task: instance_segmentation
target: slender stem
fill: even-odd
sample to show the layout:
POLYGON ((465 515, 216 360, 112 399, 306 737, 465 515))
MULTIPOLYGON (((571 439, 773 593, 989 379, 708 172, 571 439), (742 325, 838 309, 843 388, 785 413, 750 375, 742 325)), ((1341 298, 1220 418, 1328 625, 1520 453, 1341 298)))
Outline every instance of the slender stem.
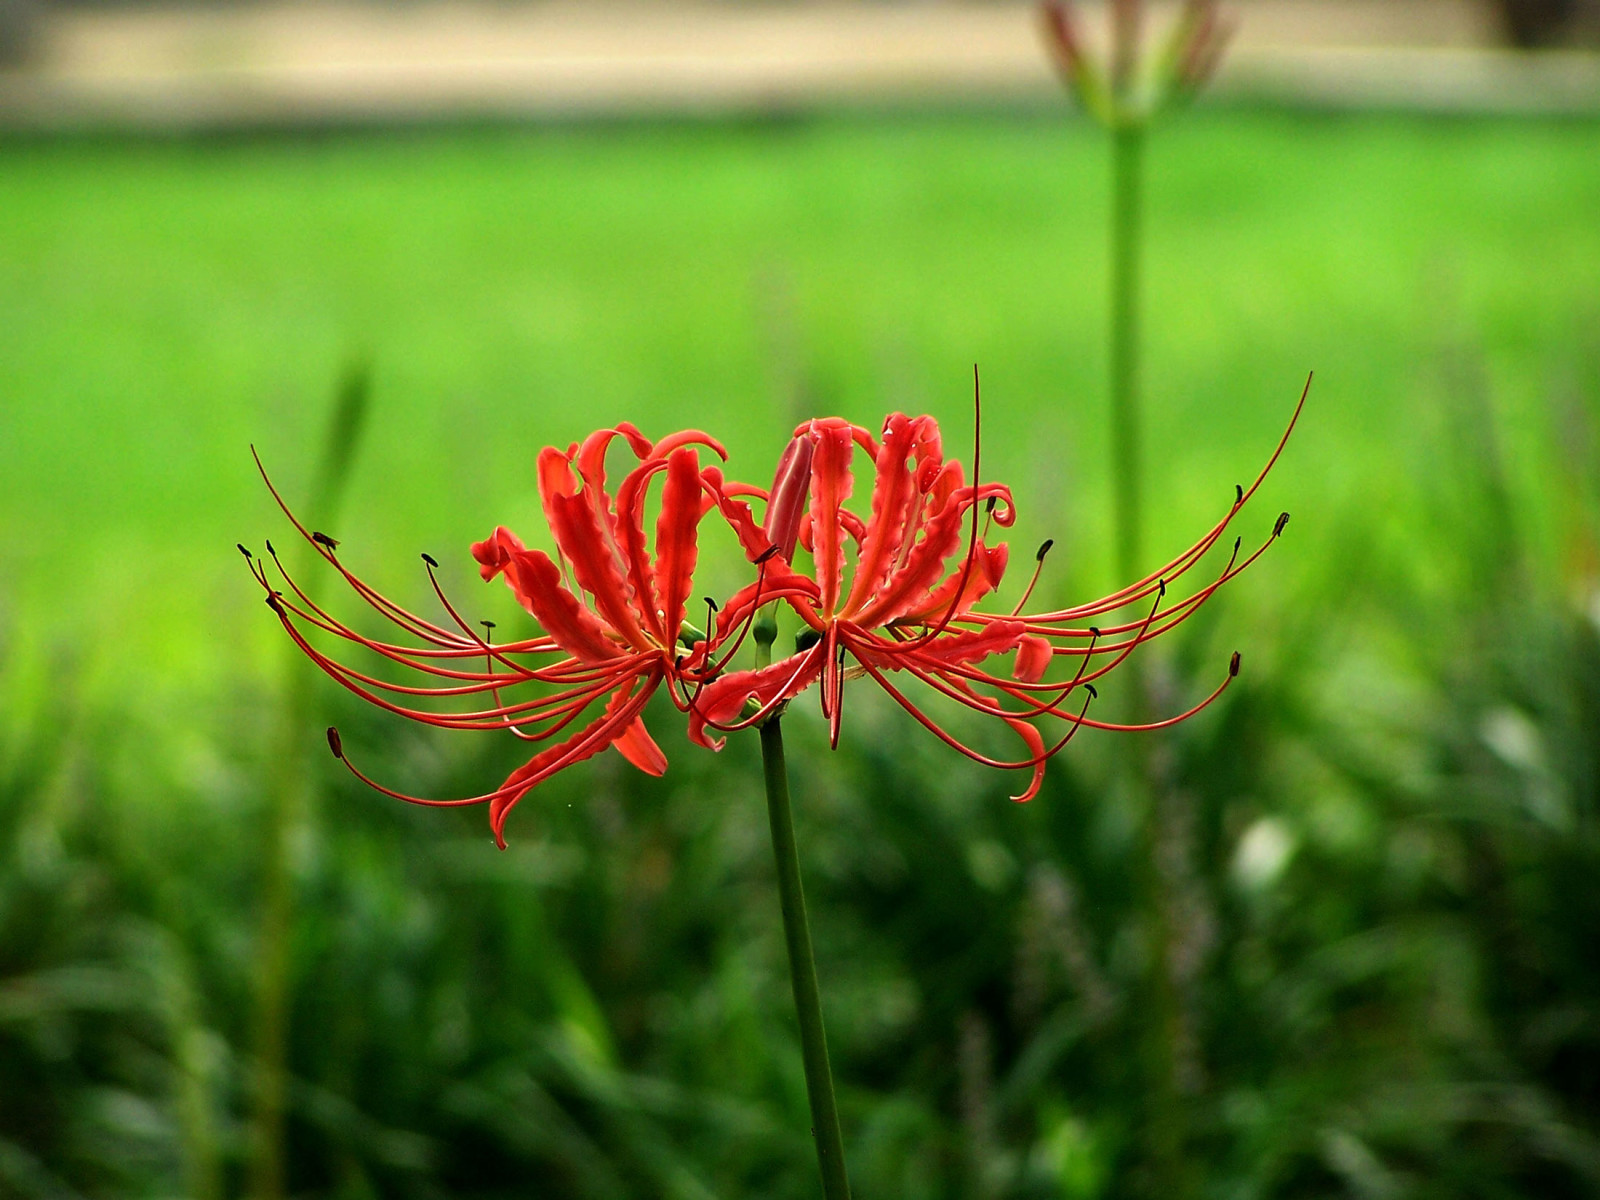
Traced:
POLYGON ((774 716, 760 727, 765 783, 793 993, 801 1036, 804 1067, 815 1141, 825 1200, 849 1200, 850 1191, 844 1163, 842 1139, 827 1048, 815 964, 802 887, 779 716, 774 716))
POLYGON ((1163 804, 1173 785, 1165 757, 1154 745, 1136 745, 1130 760, 1135 803, 1142 804, 1136 885, 1140 891, 1147 942, 1148 965, 1142 989, 1139 1050, 1145 1094, 1144 1131, 1148 1195, 1165 1200, 1184 1200, 1192 1191, 1184 1156, 1188 1122, 1185 1104, 1177 1083, 1180 1001, 1173 969, 1172 883, 1163 864, 1163 842, 1171 835, 1162 829, 1163 804))
POLYGON ((1139 392, 1139 313, 1145 128, 1137 120, 1127 120, 1112 129, 1113 177, 1111 240, 1111 431, 1118 583, 1138 577, 1142 558, 1142 426, 1139 392))
MULTIPOLYGON (((1145 1087, 1146 1194, 1169 1200, 1181 1200, 1191 1192, 1182 1154, 1187 1137, 1186 1115, 1176 1080, 1178 997, 1171 971, 1172 935, 1170 886, 1161 865, 1160 802, 1165 783, 1153 768, 1151 746, 1136 738, 1127 756, 1129 783, 1143 812, 1137 873, 1150 956, 1144 991, 1139 1053, 1145 1087)), ((1146 124, 1126 111, 1112 129, 1113 183, 1111 243, 1111 427, 1117 581, 1138 578, 1144 568, 1142 544, 1142 484, 1143 472, 1140 352, 1140 323, 1144 172, 1146 124)), ((1132 724, 1146 718, 1148 685, 1141 662, 1134 663, 1127 716, 1132 724)))

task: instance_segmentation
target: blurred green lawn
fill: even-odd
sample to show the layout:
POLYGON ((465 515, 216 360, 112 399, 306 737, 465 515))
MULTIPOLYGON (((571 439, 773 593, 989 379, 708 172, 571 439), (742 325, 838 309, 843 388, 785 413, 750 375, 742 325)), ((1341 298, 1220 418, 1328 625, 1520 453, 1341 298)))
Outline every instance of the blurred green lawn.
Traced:
MULTIPOLYGON (((1085 123, 1048 113, 886 116, 140 141, 13 141, 0 146, 0 532, 0 623, 31 644, 73 636, 85 675, 115 687, 183 687, 253 661, 273 637, 231 547, 284 531, 255 476, 246 447, 254 441, 293 496, 306 476, 338 373, 353 358, 372 363, 375 408, 341 529, 358 567, 404 591, 417 549, 455 564, 494 523, 537 526, 530 467, 537 448, 625 418, 652 432, 699 424, 728 440, 738 472, 763 479, 794 416, 828 410, 871 424, 892 408, 933 411, 966 443, 971 363, 985 370, 988 471, 1015 484, 1024 512, 1017 539, 1062 538, 1066 571, 1085 587, 1108 584, 1103 418, 1106 168, 1103 144, 1085 123)), ((1154 146, 1150 203, 1148 375, 1152 554, 1176 546, 1264 456, 1311 367, 1319 373, 1308 423, 1264 506, 1295 509, 1304 556, 1333 512, 1380 503, 1402 513, 1411 468, 1427 455, 1417 358, 1462 341, 1480 348, 1512 422, 1542 423, 1540 402, 1572 343, 1600 317, 1600 127, 1589 121, 1530 123, 1215 111, 1163 132, 1154 146)))

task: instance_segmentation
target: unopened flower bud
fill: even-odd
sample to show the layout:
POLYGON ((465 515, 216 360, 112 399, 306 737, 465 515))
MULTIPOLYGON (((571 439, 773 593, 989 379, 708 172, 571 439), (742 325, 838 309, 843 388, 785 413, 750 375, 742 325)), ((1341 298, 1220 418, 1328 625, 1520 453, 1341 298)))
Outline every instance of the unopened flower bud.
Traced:
POLYGON ((809 492, 814 444, 809 437, 797 437, 791 441, 780 458, 770 495, 763 532, 787 562, 792 560, 798 536, 800 520, 806 509, 809 492))
POLYGON ((768 605, 762 610, 753 624, 751 632, 754 639, 758 646, 769 649, 777 638, 777 626, 776 615, 772 605, 768 605))

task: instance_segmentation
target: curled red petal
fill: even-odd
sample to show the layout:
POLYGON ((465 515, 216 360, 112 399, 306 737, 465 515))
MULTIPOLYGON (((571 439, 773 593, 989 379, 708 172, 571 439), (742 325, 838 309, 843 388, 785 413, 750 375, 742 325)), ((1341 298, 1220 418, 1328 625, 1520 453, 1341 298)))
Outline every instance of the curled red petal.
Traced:
POLYGON ((511 774, 490 801, 491 824, 498 846, 505 848, 503 829, 507 815, 527 792, 560 770, 594 756, 614 743, 633 723, 659 681, 659 676, 652 676, 639 688, 621 687, 613 694, 601 716, 566 741, 542 751, 511 774))
POLYGON ((958 616, 968 611, 978 601, 998 587, 1007 565, 1009 552, 1005 544, 989 547, 979 544, 976 549, 970 571, 965 565, 950 574, 939 586, 920 600, 906 605, 901 617, 906 620, 941 619, 953 606, 953 613, 958 616))
POLYGON ((599 496, 577 495, 566 457, 551 447, 541 452, 539 463, 540 484, 547 518, 558 546, 569 563, 579 586, 593 595, 596 611, 620 636, 640 649, 650 648, 637 616, 634 588, 626 577, 611 518, 604 510, 597 511, 599 496))
POLYGON ((731 724, 739 716, 748 702, 754 699, 761 708, 797 695, 818 678, 823 663, 822 644, 758 670, 734 672, 720 677, 702 691, 690 710, 688 736, 696 744, 719 751, 725 742, 723 738, 708 738, 705 727, 731 724))
POLYGON ((618 735, 614 745, 627 761, 645 773, 658 777, 664 774, 668 764, 666 756, 648 732, 641 718, 636 717, 632 723, 618 735))
POLYGON ((1017 680, 1028 683, 1036 683, 1042 678, 1053 658, 1053 651, 1050 643, 1044 638, 1030 634, 1019 641, 1014 669, 1014 675, 1017 680))
MULTIPOLYGON (((611 443, 618 436, 628 436, 619 428, 599 430, 589 435, 582 443, 575 459, 577 470, 585 485, 605 507, 610 498, 606 492, 605 455, 611 443)), ((645 451, 638 456, 642 458, 649 453, 650 443, 640 437, 645 451)), ((628 426, 634 435, 638 436, 637 431, 628 426)))
POLYGON ((513 555, 524 550, 524 545, 518 537, 504 526, 498 526, 488 539, 471 544, 471 554, 479 564, 481 577, 485 582, 489 582, 510 565, 513 555))
POLYGON ((619 551, 626 566, 635 611, 644 626, 653 631, 664 645, 669 641, 658 612, 657 583, 653 563, 647 547, 643 526, 646 492, 650 478, 666 468, 666 462, 652 458, 640 464, 625 477, 618 490, 615 526, 619 551))
MULTIPOLYGON (((902 656, 914 654, 924 663, 953 666, 980 662, 993 655, 1007 653, 1017 648, 1028 630, 1025 622, 997 620, 977 629, 947 632, 924 644, 914 642, 894 647, 902 656)), ((883 666, 895 667, 895 652, 884 653, 876 649, 875 657, 883 666)), ((1044 644, 1046 655, 1051 650, 1043 638, 1035 638, 1044 644)))
POLYGON ((701 485, 698 455, 694 448, 684 447, 672 452, 667 461, 667 476, 662 495, 662 505, 656 532, 656 574, 661 625, 667 645, 675 642, 681 625, 697 559, 697 529, 701 514, 701 485))
POLYGON ((702 484, 739 540, 746 557, 753 562, 761 558, 772 545, 766 535, 756 524, 749 504, 734 497, 735 490, 743 486, 725 482, 721 469, 709 465, 700 472, 702 484))
POLYGON ((853 427, 836 417, 812 422, 812 436, 815 442, 811 483, 811 530, 816 579, 819 585, 823 612, 830 616, 837 610, 844 565, 844 527, 842 523, 843 503, 851 495, 852 481, 850 462, 854 448, 853 427))
POLYGON ((961 486, 962 468, 958 462, 948 462, 942 467, 930 489, 928 503, 940 505, 933 515, 923 522, 919 537, 904 560, 879 591, 855 616, 863 623, 873 625, 886 624, 902 615, 907 605, 925 595, 943 573, 945 561, 962 545, 963 517, 970 506, 972 489, 961 486))
POLYGON ((876 475, 871 505, 871 517, 860 544, 861 549, 845 612, 860 608, 883 584, 894 567, 903 542, 913 533, 914 506, 922 499, 916 492, 911 460, 922 425, 929 422, 928 418, 912 419, 896 412, 886 420, 883 438, 875 461, 876 475))
POLYGON ((762 578, 740 589, 720 607, 717 625, 719 638, 724 637, 749 616, 752 608, 777 600, 786 600, 807 624, 820 629, 821 623, 817 613, 817 603, 820 592, 814 580, 789 568, 778 556, 765 562, 762 578))
POLYGON ((552 559, 542 550, 519 549, 511 554, 505 568, 507 579, 518 599, 561 649, 584 662, 597 663, 618 657, 620 649, 607 635, 607 626, 584 606, 563 584, 560 571, 552 559))
POLYGON ((650 456, 657 458, 665 458, 678 449, 688 445, 702 445, 712 450, 721 460, 726 461, 729 455, 722 443, 703 431, 697 430, 687 430, 667 435, 655 444, 650 456))
POLYGON ((1023 740, 1029 751, 1029 757, 1034 760, 1030 782, 1022 793, 1012 796, 1012 800, 1018 803, 1025 803, 1037 795, 1042 785, 1045 774, 1047 757, 1042 736, 1037 728, 1028 721, 1018 717, 1008 715, 1002 719, 1023 740))
POLYGON ((627 440, 632 451, 641 461, 649 457, 660 448, 647 438, 630 422, 624 421, 614 427, 614 432, 627 440))

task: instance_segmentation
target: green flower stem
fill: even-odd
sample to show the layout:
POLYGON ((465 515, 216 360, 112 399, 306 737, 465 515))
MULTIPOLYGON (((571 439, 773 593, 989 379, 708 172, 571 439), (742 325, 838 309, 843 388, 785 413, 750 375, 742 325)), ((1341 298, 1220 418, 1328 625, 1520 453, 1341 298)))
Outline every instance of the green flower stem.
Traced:
POLYGON ((765 783, 793 992, 801 1036, 804 1066, 815 1141, 825 1200, 849 1200, 850 1191, 844 1163, 842 1139, 827 1047, 815 964, 802 887, 779 716, 775 715, 760 727, 765 783))
MULTIPOLYGON (((1146 121, 1126 110, 1112 127, 1111 316, 1111 430, 1117 582, 1139 578, 1145 569, 1142 544, 1142 495, 1143 461, 1139 355, 1146 121)), ((1136 737, 1127 754, 1129 781, 1143 810, 1138 871, 1150 959, 1143 999, 1140 1054, 1145 1088, 1145 1138, 1149 1194, 1169 1200, 1181 1200, 1192 1192, 1182 1153, 1188 1137, 1186 1113, 1176 1082, 1178 999, 1170 965, 1172 942, 1169 884, 1160 866, 1160 797, 1167 783, 1156 777, 1149 744, 1136 737)), ((1134 660, 1127 714, 1131 724, 1148 719, 1147 686, 1142 662, 1134 660)))
POLYGON ((1142 424, 1139 393, 1139 317, 1145 127, 1131 117, 1112 127, 1113 177, 1111 237, 1111 343, 1110 347, 1112 467, 1118 584, 1138 578, 1142 559, 1142 424))

